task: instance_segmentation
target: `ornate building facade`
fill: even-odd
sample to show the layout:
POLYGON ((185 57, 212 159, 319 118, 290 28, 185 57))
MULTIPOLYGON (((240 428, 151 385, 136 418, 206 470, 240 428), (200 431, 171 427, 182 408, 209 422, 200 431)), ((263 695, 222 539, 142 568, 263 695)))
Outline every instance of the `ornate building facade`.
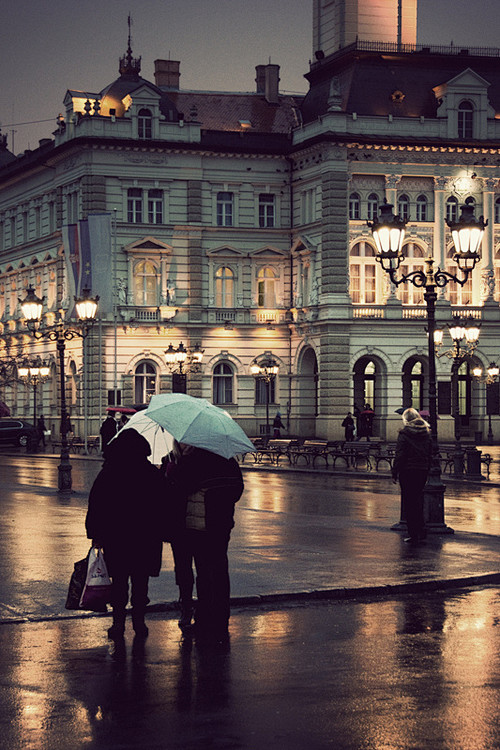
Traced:
MULTIPOLYGON (((174 382, 164 354, 170 344, 203 351, 202 364, 187 372, 187 391, 222 405, 251 436, 266 432, 268 415, 279 410, 291 434, 339 439, 343 416, 368 400, 376 411, 375 431, 383 438, 393 438, 399 425, 398 407, 427 408, 427 347, 422 290, 406 285, 393 289, 377 261, 367 219, 372 221, 385 198, 406 219, 405 268, 417 271, 430 254, 444 270, 452 264, 452 241, 444 220, 455 217, 467 197, 488 220, 481 262, 464 288, 454 283, 440 291, 436 314, 443 325, 463 315, 481 322, 480 346, 460 370, 460 410, 464 435, 486 430, 486 388, 472 378, 472 365, 499 360, 498 337, 500 283, 500 77, 497 51, 416 46, 416 2, 387 1, 384 25, 370 14, 369 3, 330 3, 313 0, 313 55, 306 97, 290 97, 279 92, 279 66, 257 65, 254 93, 182 91, 178 61, 156 60, 154 82, 143 79, 129 45, 115 81, 97 93, 67 91, 54 135, 33 151, 14 158, 3 139, 0 155, 0 314, 3 358, 39 355, 51 361, 52 376, 39 396, 46 419, 57 429, 58 397, 55 355, 49 342, 35 342, 26 331, 19 303, 30 285, 44 301, 44 321, 50 324, 61 307, 70 311, 75 254, 81 253, 81 272, 100 296, 99 319, 86 340, 67 342, 66 382, 73 429, 95 435, 107 405, 146 403, 153 393, 170 391, 174 382), (270 385, 252 373, 252 366, 270 357, 280 366, 270 385), (347 12, 357 5, 357 21, 347 12)), ((454 432, 450 415, 450 359, 438 359, 440 435, 448 437, 454 432)), ((3 399, 20 415, 30 415, 30 393, 17 381, 4 386, 3 399)))

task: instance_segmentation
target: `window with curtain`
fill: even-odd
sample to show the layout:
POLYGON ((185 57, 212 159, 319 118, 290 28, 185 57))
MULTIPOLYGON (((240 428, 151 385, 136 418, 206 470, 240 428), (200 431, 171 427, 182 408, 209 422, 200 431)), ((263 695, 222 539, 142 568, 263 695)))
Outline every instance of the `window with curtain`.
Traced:
POLYGON ((232 366, 225 362, 221 362, 215 366, 213 373, 213 404, 229 404, 233 403, 233 385, 234 375, 232 366))
POLYGON ((134 403, 141 404, 149 403, 151 396, 156 393, 157 375, 156 365, 150 361, 143 361, 136 366, 134 374, 134 403))
POLYGON ((264 228, 275 227, 275 196, 272 194, 259 194, 259 227, 264 228))
MULTIPOLYGON (((447 297, 452 305, 468 305, 472 304, 472 284, 473 280, 471 273, 463 287, 462 286, 451 280, 446 287, 447 293, 447 297)), ((457 265, 453 260, 453 258, 456 253, 454 247, 447 252, 446 271, 455 275, 458 269, 457 265)))
MULTIPOLYGON (((412 242, 407 242, 403 247, 403 252, 405 259, 401 265, 401 273, 405 275, 414 271, 425 271, 424 260, 424 251, 416 244, 412 242)), ((406 283, 399 286, 397 290, 397 294, 403 305, 422 305, 424 302, 424 289, 415 286, 411 283, 406 283)))
POLYGON ((410 219, 410 202, 409 198, 405 193, 399 197, 398 202, 398 213, 400 217, 407 221, 410 219))
POLYGON ((349 220, 355 220, 360 219, 360 211, 361 213, 360 205, 360 197, 358 193, 355 192, 350 194, 349 199, 349 220))
POLYGON ((427 199, 425 195, 422 194, 417 197, 416 202, 416 221, 428 221, 428 203, 427 199))
POLYGON ((163 224, 163 191, 160 189, 150 189, 148 192, 148 219, 149 223, 158 224, 163 224))
POLYGON ((215 275, 215 306, 221 308, 234 308, 234 274, 231 268, 225 266, 217 269, 215 275))
POLYGON ((276 308, 276 275, 273 269, 269 267, 263 267, 258 270, 257 277, 257 294, 258 298, 257 303, 259 307, 266 308, 276 308))
POLYGON ((152 112, 148 109, 140 109, 138 115, 138 135, 139 139, 152 139, 152 112))
POLYGON ((151 306, 157 306, 159 297, 159 278, 158 269, 152 261, 146 260, 141 260, 136 263, 134 267, 134 301, 136 305, 151 306))
POLYGON ((499 222, 500 224, 500 198, 495 199, 494 210, 494 222, 498 224, 499 222))
POLYGON ((355 244, 351 250, 350 255, 350 264, 349 268, 350 282, 349 291, 353 304, 375 304, 377 301, 377 272, 375 256, 375 250, 372 245, 364 241, 355 244))
POLYGON ((267 384, 264 378, 257 377, 255 380, 255 403, 258 405, 265 405, 266 403, 273 404, 275 403, 275 399, 276 387, 275 389, 276 378, 274 378, 267 384), (268 390, 269 388, 269 401, 267 401, 267 396, 268 390))
POLYGON ((217 226, 233 226, 233 207, 234 197, 232 192, 221 191, 217 193, 217 197, 216 216, 217 226))
POLYGON ((378 212, 379 198, 376 193, 372 193, 368 196, 367 203, 367 212, 368 220, 371 221, 376 220, 378 212))
POLYGON ((446 202, 446 220, 454 222, 458 220, 458 201, 456 197, 450 196, 446 202))

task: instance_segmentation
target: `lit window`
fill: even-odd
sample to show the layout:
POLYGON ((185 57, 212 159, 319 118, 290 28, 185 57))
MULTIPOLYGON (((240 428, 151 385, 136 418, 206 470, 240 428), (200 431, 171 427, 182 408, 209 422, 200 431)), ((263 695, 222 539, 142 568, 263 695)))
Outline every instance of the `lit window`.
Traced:
MULTIPOLYGON (((449 300, 452 305, 467 305, 472 304, 472 275, 469 276, 463 287, 456 282, 450 281, 446 288, 447 288, 447 295, 449 300)), ((447 255, 446 271, 454 275, 457 271, 457 267, 453 259, 456 253, 454 248, 452 248, 447 255)))
POLYGON ((494 223, 500 223, 500 198, 497 198, 495 202, 494 209, 494 223))
POLYGON ((213 375, 213 404, 229 404, 233 402, 233 380, 234 376, 232 367, 226 363, 220 363, 214 368, 213 375))
MULTIPOLYGON (((424 271, 424 252, 419 246, 412 242, 407 242, 403 248, 403 252, 405 259, 401 267, 403 275, 417 271, 424 271)), ((403 305, 420 305, 424 303, 423 293, 423 289, 412 284, 402 284, 398 287, 397 294, 403 305)))
POLYGON ((398 213, 401 218, 408 221, 410 217, 410 202, 408 196, 404 194, 399 197, 398 202, 398 213))
POLYGON ((425 195, 418 195, 416 202, 416 221, 427 221, 428 217, 428 213, 427 208, 428 204, 427 199, 425 195))
POLYGON ((139 188, 129 188, 127 194, 127 215, 129 223, 142 223, 142 190, 139 188))
POLYGON ((152 395, 155 395, 156 391, 157 374, 155 365, 149 361, 145 361, 138 364, 135 370, 134 377, 134 403, 141 404, 148 404, 152 395))
POLYGON ((474 108, 471 102, 467 101, 463 101, 458 108, 458 137, 462 139, 469 139, 473 137, 473 126, 474 108))
POLYGON ((163 192, 159 189, 152 189, 148 191, 148 219, 149 223, 158 224, 163 224, 163 192))
POLYGON ((360 219, 360 197, 358 193, 352 193, 349 197, 349 220, 355 220, 360 219))
POLYGON ((275 196, 271 194, 259 194, 259 227, 263 228, 270 227, 274 227, 275 223, 275 196))
POLYGON ((152 115, 149 109, 141 109, 138 114, 138 135, 139 139, 152 139, 152 115))
POLYGON ((134 270, 134 299, 136 305, 147 306, 158 306, 158 272, 153 262, 145 260, 136 263, 134 270))
POLYGON ((350 286, 349 291, 353 304, 375 304, 377 301, 377 272, 374 248, 368 243, 362 241, 355 244, 350 253, 350 265, 349 269, 350 277, 350 286))
POLYGON ((368 196, 367 203, 367 212, 369 221, 373 221, 377 218, 379 198, 376 193, 372 193, 368 196))
POLYGON ((217 269, 215 276, 215 306, 219 308, 234 308, 234 272, 228 267, 221 267, 217 269))
POLYGON ((226 192, 222 191, 217 193, 217 226, 233 226, 233 192, 226 192))
POLYGON ((276 278, 275 273, 271 267, 264 267, 258 270, 257 280, 258 306, 264 308, 275 308, 276 304, 276 278))

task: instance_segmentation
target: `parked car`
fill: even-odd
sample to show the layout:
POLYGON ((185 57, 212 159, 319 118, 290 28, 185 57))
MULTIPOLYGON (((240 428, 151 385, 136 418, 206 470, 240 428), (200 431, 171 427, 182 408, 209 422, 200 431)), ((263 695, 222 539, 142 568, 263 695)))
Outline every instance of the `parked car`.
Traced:
POLYGON ((36 445, 37 436, 37 432, 34 426, 30 423, 22 419, 7 417, 2 417, 0 420, 0 445, 9 445, 25 447, 31 443, 36 445))

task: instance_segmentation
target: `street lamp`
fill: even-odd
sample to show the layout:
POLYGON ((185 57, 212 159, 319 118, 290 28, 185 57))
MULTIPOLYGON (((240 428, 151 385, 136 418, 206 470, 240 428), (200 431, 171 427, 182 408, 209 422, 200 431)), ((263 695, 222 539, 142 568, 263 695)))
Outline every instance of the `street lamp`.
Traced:
POLYGON ((71 468, 67 438, 68 424, 65 389, 65 342, 76 337, 86 338, 95 320, 99 297, 90 298, 90 290, 84 288, 82 297, 74 300, 79 323, 81 327, 77 329, 66 327, 62 308, 58 312, 58 318, 54 325, 40 330, 40 325, 43 306, 43 300, 36 296, 34 289, 30 286, 27 290, 27 295, 24 300, 20 300, 22 311, 28 329, 36 339, 46 338, 52 341, 56 341, 59 364, 61 407, 61 444, 60 463, 58 467, 58 491, 69 492, 72 487, 71 468))
MULTIPOLYGON (((492 414, 491 396, 490 398, 491 391, 488 387, 497 381, 500 373, 500 369, 496 363, 491 362, 488 367, 485 374, 483 374, 483 370, 480 366, 473 369, 472 373, 475 379, 479 382, 484 382, 486 386, 486 403, 488 418, 488 433, 487 437, 488 445, 493 445, 493 436, 491 416, 492 414)), ((498 413, 498 408, 496 410, 498 413)))
POLYGON ((199 344, 196 344, 194 348, 190 350, 186 349, 182 341, 176 349, 171 342, 164 353, 167 366, 172 374, 172 393, 186 393, 187 389, 186 372, 198 372, 200 368, 204 350, 201 349, 199 344))
POLYGON ((257 380, 264 381, 266 386, 266 437, 268 437, 270 432, 269 417, 270 387, 279 371, 279 367, 275 359, 271 357, 267 357, 267 358, 251 364, 251 372, 257 380))
POLYGON ((451 409, 454 422, 455 449, 453 463, 455 476, 462 476, 464 471, 464 452, 461 445, 461 428, 459 394, 459 371, 462 363, 470 359, 478 344, 480 330, 480 326, 465 322, 458 321, 450 325, 448 324, 449 333, 452 340, 452 347, 444 352, 439 352, 443 342, 443 329, 435 329, 434 336, 435 348, 437 357, 446 356, 452 360, 451 377, 452 394, 451 409))
POLYGON ((445 220, 451 231, 456 252, 453 258, 462 276, 452 274, 435 267, 432 255, 425 260, 425 270, 416 270, 397 278, 397 272, 405 257, 402 251, 406 221, 392 213, 392 206, 386 202, 380 207, 380 217, 372 222, 367 222, 372 232, 377 248, 376 259, 388 274, 392 283, 398 286, 404 283, 411 283, 415 286, 424 289, 424 298, 426 305, 428 340, 429 382, 428 391, 430 422, 432 438, 432 461, 425 492, 427 511, 427 527, 430 531, 451 533, 452 529, 446 526, 444 520, 444 486, 441 481, 441 473, 437 432, 437 405, 435 339, 435 308, 437 297, 437 287, 445 287, 449 282, 453 281, 463 286, 480 258, 479 249, 487 222, 481 216, 477 221, 474 215, 474 206, 469 198, 461 208, 461 215, 458 221, 445 220))
POLYGON ((25 381, 28 385, 33 387, 34 398, 33 413, 33 422, 36 429, 37 422, 37 391, 39 383, 43 382, 49 377, 50 371, 48 364, 39 357, 35 360, 30 360, 26 358, 18 369, 18 374, 21 379, 25 381))

